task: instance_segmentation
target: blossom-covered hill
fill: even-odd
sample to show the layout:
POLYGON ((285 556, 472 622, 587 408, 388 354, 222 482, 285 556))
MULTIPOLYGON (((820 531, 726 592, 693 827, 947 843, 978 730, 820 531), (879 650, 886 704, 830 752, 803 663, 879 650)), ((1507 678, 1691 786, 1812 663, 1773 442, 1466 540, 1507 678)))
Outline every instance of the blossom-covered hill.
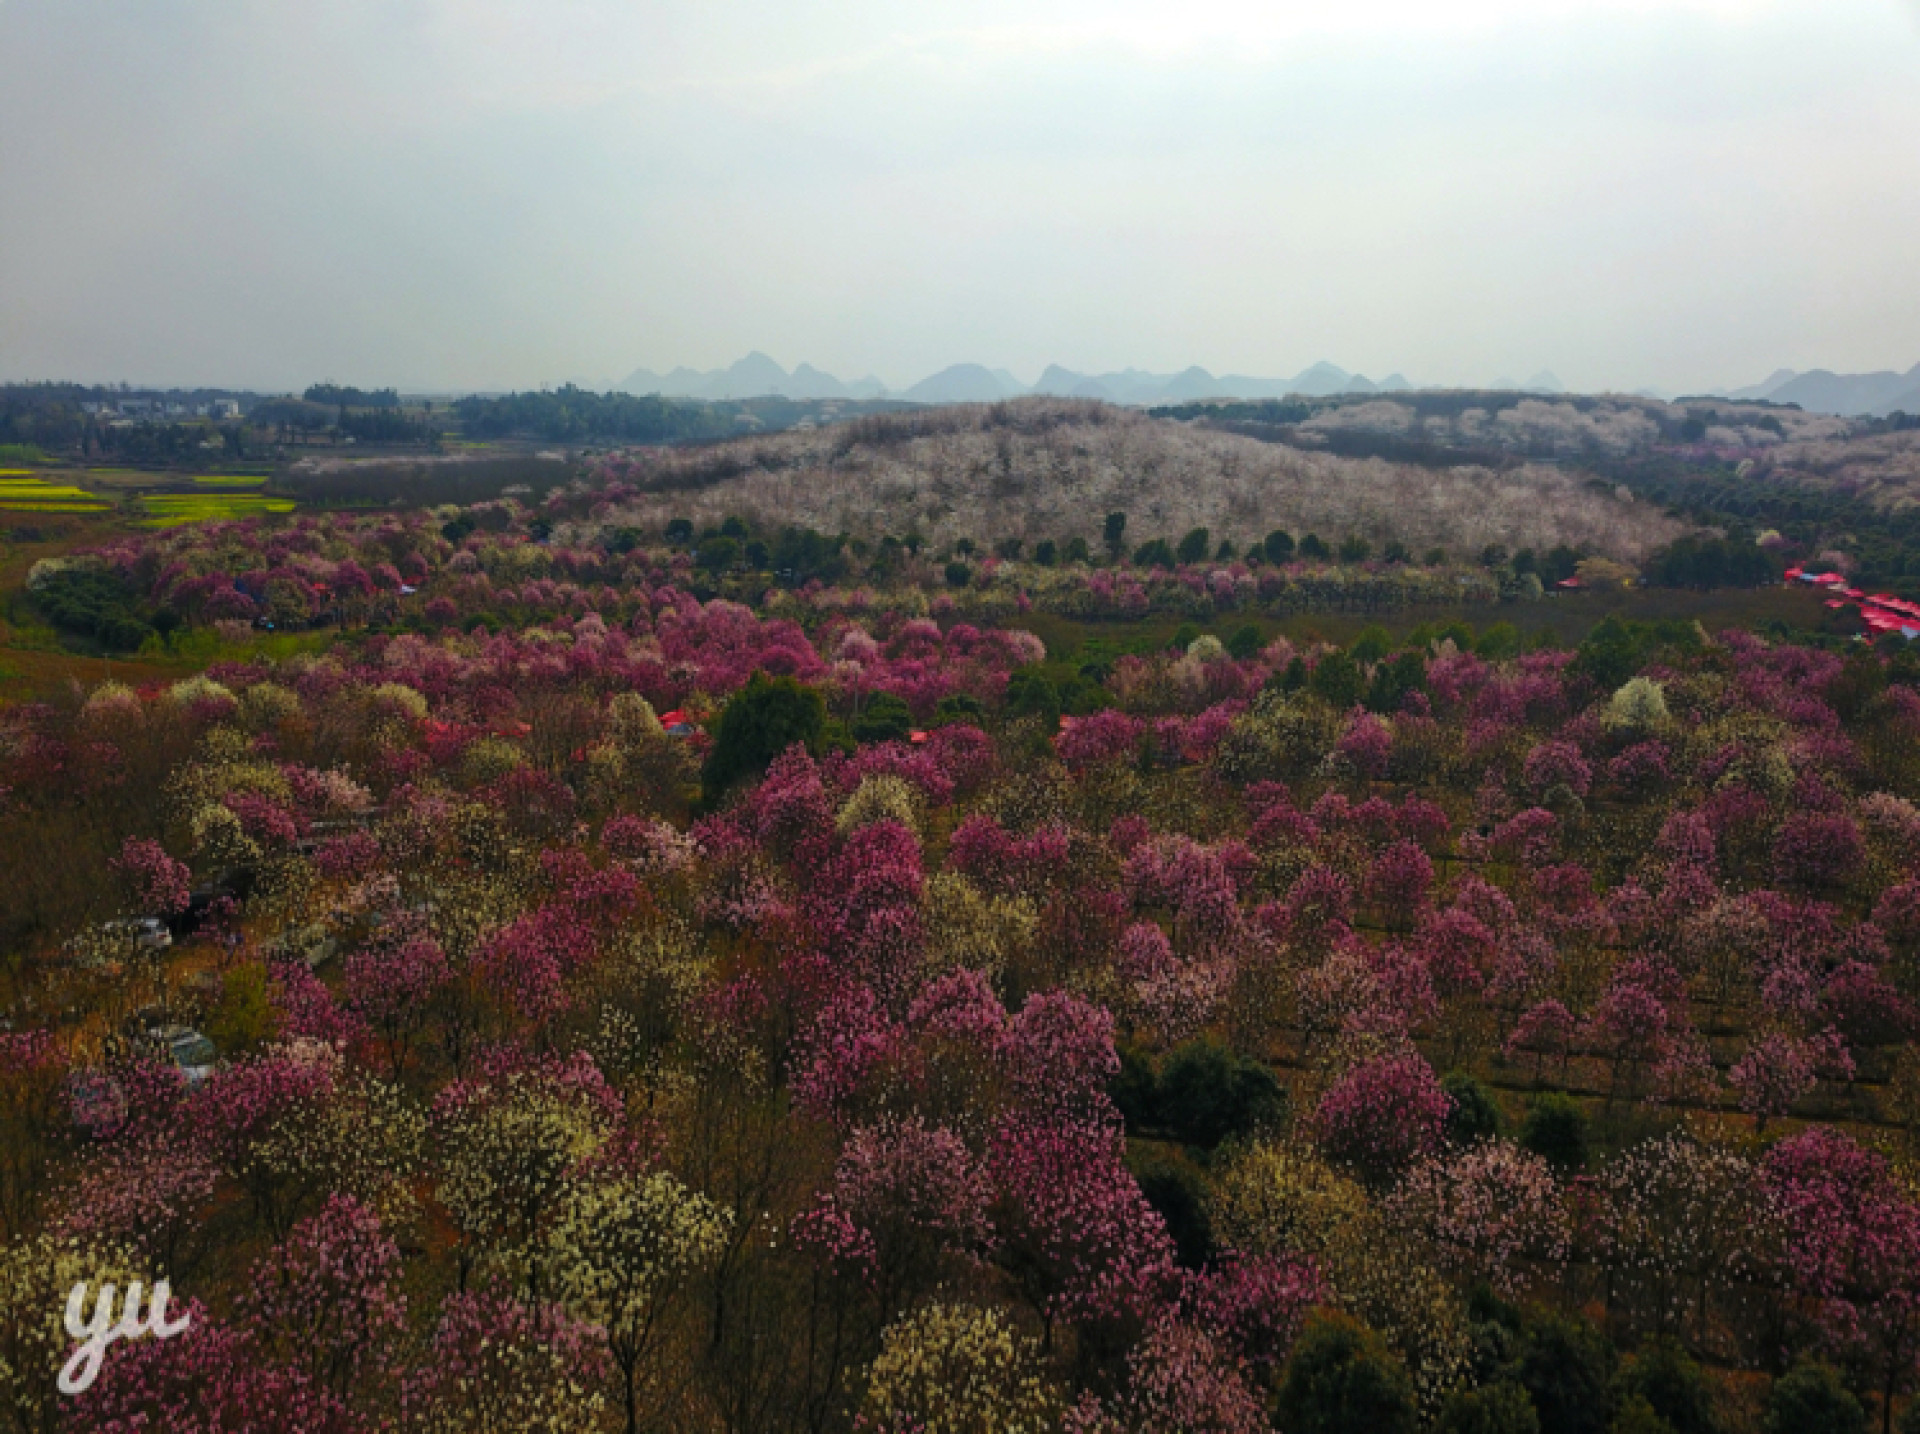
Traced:
POLYGON ((1030 399, 868 418, 830 428, 751 439, 701 449, 641 452, 610 466, 617 479, 639 490, 617 510, 621 518, 650 527, 682 514, 702 523, 738 513, 774 526, 794 521, 826 531, 902 532, 915 527, 936 545, 964 537, 980 542, 1081 538, 1097 545, 1106 513, 1127 510, 1139 535, 1177 538, 1195 526, 1244 540, 1277 528, 1339 540, 1357 534, 1379 547, 1396 538, 1418 553, 1437 547, 1459 555, 1492 544, 1543 551, 1566 544, 1630 563, 1681 534, 1685 525, 1574 474, 1538 464, 1505 472, 1467 465, 1443 470, 1304 452, 1090 402, 1030 399))

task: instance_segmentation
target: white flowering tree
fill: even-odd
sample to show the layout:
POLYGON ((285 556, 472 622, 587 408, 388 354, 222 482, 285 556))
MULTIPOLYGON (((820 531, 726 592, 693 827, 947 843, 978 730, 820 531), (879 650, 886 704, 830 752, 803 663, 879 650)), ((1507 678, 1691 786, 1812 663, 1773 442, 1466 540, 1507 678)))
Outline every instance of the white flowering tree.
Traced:
POLYGON ((556 1295, 572 1315, 603 1327, 615 1370, 628 1434, 636 1434, 642 1400, 649 1394, 648 1364, 666 1339, 670 1308, 686 1291, 690 1280, 718 1260, 732 1223, 732 1214, 666 1172, 582 1183, 569 1192, 550 1233, 547 1249, 556 1295))

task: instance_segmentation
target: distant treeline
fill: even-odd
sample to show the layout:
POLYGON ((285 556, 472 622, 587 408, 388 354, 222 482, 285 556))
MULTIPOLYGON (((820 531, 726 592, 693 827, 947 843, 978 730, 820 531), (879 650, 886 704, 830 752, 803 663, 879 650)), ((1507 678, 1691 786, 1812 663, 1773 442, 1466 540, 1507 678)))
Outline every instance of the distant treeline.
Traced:
POLYGON ((807 422, 822 423, 913 408, 897 402, 800 400, 770 397, 720 402, 611 393, 601 394, 569 385, 556 390, 459 399, 452 406, 467 433, 476 437, 530 436, 565 443, 601 441, 657 445, 704 443, 753 434, 787 430, 807 422))
POLYGON ((310 403, 351 408, 396 409, 401 406, 396 389, 391 388, 368 390, 322 382, 308 387, 302 396, 310 403))
POLYGON ((1150 416, 1186 421, 1203 418, 1222 423, 1247 423, 1271 425, 1300 423, 1313 416, 1318 409, 1310 401, 1269 399, 1265 400, 1221 402, 1193 402, 1149 408, 1150 416))
POLYGON ((638 397, 620 393, 599 394, 568 385, 558 390, 510 394, 502 397, 472 397, 456 400, 453 407, 467 434, 477 437, 503 437, 521 433, 560 442, 606 439, 648 444, 710 441, 739 435, 743 428, 732 405, 674 401, 655 396, 638 397))

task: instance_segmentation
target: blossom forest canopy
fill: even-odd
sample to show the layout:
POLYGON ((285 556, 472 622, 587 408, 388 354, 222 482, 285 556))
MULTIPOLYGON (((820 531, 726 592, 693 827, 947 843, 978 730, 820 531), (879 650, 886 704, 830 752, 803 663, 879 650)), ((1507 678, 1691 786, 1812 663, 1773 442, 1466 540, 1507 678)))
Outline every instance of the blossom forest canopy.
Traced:
POLYGON ((163 648, 194 670, 163 682, 98 675, 1 707, 0 1430, 1067 1431, 1815 1431, 1920 1425, 1920 697, 1920 662, 1886 646, 1615 614, 1563 645, 1499 623, 1388 624, 1419 604, 1537 600, 1546 578, 1618 582, 1597 552, 1388 554, 1349 534, 1155 535, 1109 519, 1099 539, 988 549, 758 525, 629 522, 614 472, 543 499, 158 528, 40 563, 28 599, 71 629, 163 648), (167 1279, 188 1332, 116 1345, 84 1394, 56 1393, 68 1288, 167 1279))

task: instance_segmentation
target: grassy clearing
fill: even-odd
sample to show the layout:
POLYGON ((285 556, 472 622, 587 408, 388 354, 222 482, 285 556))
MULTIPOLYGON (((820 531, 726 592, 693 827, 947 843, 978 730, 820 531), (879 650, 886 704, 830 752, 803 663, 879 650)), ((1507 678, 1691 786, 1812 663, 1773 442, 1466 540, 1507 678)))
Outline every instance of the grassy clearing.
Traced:
POLYGON ((107 680, 118 680, 135 686, 170 683, 204 670, 212 662, 284 661, 297 654, 323 654, 335 640, 333 632, 263 633, 241 644, 224 643, 212 632, 195 632, 177 637, 173 649, 110 655, 69 651, 51 629, 0 628, 0 708, 12 702, 43 698, 66 690, 75 681, 87 688, 107 680))
MULTIPOLYGON (((1710 632, 1729 627, 1754 628, 1773 619, 1810 632, 1845 635, 1853 630, 1824 609, 1815 594, 1786 587, 1749 590, 1634 589, 1623 593, 1566 593, 1532 603, 1469 604, 1409 607, 1377 612, 1312 612, 1278 618, 1258 613, 1225 613, 1192 625, 1224 639, 1245 623, 1257 628, 1264 642, 1283 635, 1296 643, 1326 641, 1347 646, 1369 625, 1381 625, 1398 640, 1420 625, 1464 621, 1477 632, 1502 622, 1513 624, 1527 646, 1548 631, 1560 645, 1577 645, 1608 614, 1645 621, 1668 618, 1700 621, 1710 632)), ((1008 620, 1004 625, 1027 629, 1043 639, 1053 661, 1080 661, 1156 651, 1166 647, 1188 620, 1164 615, 1142 620, 1091 620, 1035 611, 1008 620)))

